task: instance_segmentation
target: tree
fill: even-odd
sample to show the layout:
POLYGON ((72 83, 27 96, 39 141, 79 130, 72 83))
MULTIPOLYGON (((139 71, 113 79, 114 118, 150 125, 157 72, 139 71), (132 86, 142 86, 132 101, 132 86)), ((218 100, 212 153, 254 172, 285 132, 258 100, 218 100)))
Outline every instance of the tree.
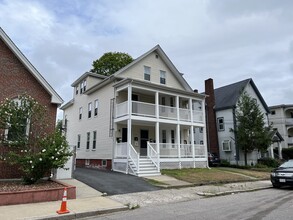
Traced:
POLYGON ((237 122, 235 134, 236 138, 236 142, 238 146, 244 153, 245 164, 247 167, 247 153, 248 153, 256 149, 260 151, 265 151, 271 143, 270 128, 265 126, 264 115, 261 111, 256 101, 249 96, 246 92, 243 92, 237 104, 236 113, 236 120, 237 122))
POLYGON ((68 149, 68 145, 65 139, 60 132, 57 131, 47 135, 48 127, 46 120, 46 108, 41 105, 31 97, 27 95, 23 95, 14 100, 5 99, 0 105, 0 130, 2 134, 0 141, 0 147, 7 149, 8 152, 0 151, 4 153, 0 156, 0 160, 5 161, 12 165, 18 165, 23 179, 26 184, 31 184, 36 182, 52 169, 63 168, 65 163, 71 155, 68 149))
POLYGON ((127 53, 115 52, 110 52, 106 53, 101 57, 93 62, 92 67, 93 65, 93 69, 91 69, 91 72, 97 73, 102 75, 109 76, 113 74, 133 61, 133 58, 129 55, 127 53))

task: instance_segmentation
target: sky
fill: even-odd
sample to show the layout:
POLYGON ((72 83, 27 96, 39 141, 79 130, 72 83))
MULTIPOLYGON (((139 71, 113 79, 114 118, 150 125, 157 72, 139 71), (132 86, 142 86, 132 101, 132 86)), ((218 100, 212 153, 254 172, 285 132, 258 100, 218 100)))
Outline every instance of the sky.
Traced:
POLYGON ((73 89, 70 85, 81 75, 92 68, 92 62, 107 52, 125 52, 136 58, 159 44, 193 89, 204 92, 204 81, 209 78, 213 79, 215 88, 220 87, 249 78, 252 78, 266 102, 268 106, 283 104, 293 104, 293 1, 287 0, 138 0, 0 0, 0 25, 18 47, 65 101, 72 99, 73 89))

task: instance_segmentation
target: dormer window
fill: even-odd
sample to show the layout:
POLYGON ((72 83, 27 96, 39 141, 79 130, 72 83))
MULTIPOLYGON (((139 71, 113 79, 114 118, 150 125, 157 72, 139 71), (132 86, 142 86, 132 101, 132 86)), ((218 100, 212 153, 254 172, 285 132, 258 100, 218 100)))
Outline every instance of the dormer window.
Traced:
POLYGON ((80 84, 80 94, 84 93, 86 91, 86 87, 87 83, 86 80, 83 80, 80 84))
POLYGON ((79 90, 78 86, 76 86, 76 96, 78 94, 79 90))
POLYGON ((150 81, 151 73, 151 67, 145 66, 144 67, 144 80, 150 81))

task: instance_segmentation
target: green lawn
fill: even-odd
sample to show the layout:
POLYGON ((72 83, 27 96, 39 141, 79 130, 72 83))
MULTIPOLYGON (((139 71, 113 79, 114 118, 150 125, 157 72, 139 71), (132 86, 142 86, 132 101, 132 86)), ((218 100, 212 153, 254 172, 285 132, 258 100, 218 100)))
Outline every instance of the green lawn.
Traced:
POLYGON ((265 179, 269 179, 269 171, 262 171, 246 170, 242 169, 215 167, 217 168, 206 169, 208 168, 200 168, 190 169, 192 168, 185 169, 163 170, 160 172, 163 174, 177 178, 177 179, 192 183, 196 185, 214 184, 229 183, 234 182, 249 181, 265 179))

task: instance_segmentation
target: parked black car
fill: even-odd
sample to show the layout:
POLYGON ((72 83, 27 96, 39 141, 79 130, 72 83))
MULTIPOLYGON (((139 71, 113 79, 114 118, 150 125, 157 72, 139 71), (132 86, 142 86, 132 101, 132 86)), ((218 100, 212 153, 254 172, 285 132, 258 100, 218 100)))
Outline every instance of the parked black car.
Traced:
POLYGON ((210 153, 208 153, 208 160, 209 166, 219 166, 220 164, 220 160, 217 155, 210 153))
POLYGON ((293 160, 289 160, 278 167, 271 172, 271 180, 273 187, 278 188, 282 186, 293 186, 293 160))

